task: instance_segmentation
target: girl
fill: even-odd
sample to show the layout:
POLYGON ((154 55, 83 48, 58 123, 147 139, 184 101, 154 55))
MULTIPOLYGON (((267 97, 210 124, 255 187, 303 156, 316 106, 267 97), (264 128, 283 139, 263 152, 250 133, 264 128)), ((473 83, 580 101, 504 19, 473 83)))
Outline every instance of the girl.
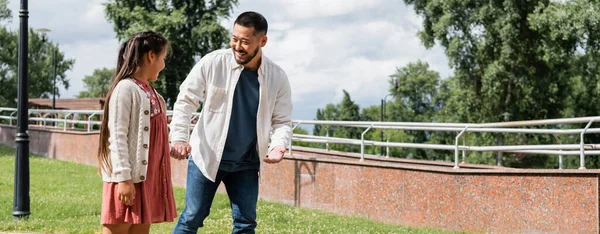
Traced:
POLYGON ((159 33, 147 31, 135 34, 122 44, 119 52, 116 73, 113 79, 111 88, 107 95, 101 127, 98 158, 100 171, 104 182, 102 199, 101 218, 104 233, 148 233, 151 223, 172 222, 176 216, 176 212, 170 175, 169 147, 165 100, 148 84, 157 80, 159 72, 164 69, 169 42, 159 33))

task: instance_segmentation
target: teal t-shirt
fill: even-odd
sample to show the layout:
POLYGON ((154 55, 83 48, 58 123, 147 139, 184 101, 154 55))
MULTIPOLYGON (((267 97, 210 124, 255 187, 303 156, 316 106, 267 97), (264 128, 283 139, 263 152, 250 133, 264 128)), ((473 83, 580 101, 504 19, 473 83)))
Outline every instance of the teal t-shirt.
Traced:
POLYGON ((245 69, 242 71, 234 92, 231 117, 225 145, 219 170, 232 172, 250 169, 259 169, 260 163, 256 147, 257 141, 257 115, 259 100, 259 91, 258 72, 245 69))

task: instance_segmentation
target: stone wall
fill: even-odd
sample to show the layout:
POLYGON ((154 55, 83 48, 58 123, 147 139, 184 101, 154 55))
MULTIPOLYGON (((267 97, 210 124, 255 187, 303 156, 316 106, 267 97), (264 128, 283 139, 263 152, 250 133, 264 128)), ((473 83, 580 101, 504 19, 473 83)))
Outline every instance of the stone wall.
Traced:
MULTIPOLYGON (((599 195, 598 180, 599 170, 523 170, 481 165, 461 165, 461 169, 452 169, 452 163, 399 159, 387 159, 369 155, 364 162, 359 161, 359 155, 302 148, 293 148, 293 156, 287 155, 283 163, 265 166, 260 187, 260 198, 292 205, 317 209, 339 214, 363 217, 379 221, 417 227, 428 227, 457 230, 498 233, 599 233, 599 195)), ((96 153, 99 134, 39 129, 32 126, 30 130, 30 151, 46 157, 92 165, 97 165, 96 153)), ((186 161, 172 161, 173 183, 177 186, 185 186, 186 161)), ((0 125, 0 143, 14 146, 15 127, 0 125)))

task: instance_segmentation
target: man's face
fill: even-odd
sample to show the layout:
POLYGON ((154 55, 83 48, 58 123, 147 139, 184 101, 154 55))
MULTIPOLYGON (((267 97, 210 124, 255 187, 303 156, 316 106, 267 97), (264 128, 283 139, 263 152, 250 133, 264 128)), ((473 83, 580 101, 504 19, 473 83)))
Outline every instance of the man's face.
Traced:
POLYGON ((244 65, 248 63, 253 60, 258 53, 261 47, 263 47, 266 43, 266 35, 261 32, 255 34, 255 30, 254 27, 246 27, 236 24, 235 24, 233 28, 232 37, 230 43, 230 45, 235 55, 236 62, 241 65, 244 65))

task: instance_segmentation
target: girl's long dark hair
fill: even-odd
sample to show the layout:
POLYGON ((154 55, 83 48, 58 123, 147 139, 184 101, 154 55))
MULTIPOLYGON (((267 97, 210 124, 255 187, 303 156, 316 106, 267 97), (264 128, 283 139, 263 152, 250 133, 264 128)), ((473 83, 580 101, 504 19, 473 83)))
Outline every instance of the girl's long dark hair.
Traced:
POLYGON ((104 111, 100 128, 98 155, 99 171, 104 170, 112 174, 112 167, 109 154, 109 144, 108 140, 110 133, 108 128, 109 108, 109 104, 113 90, 121 80, 132 77, 138 68, 143 65, 143 59, 146 54, 151 51, 158 55, 164 50, 168 50, 168 40, 166 39, 159 33, 151 31, 146 31, 137 33, 121 44, 117 60, 116 72, 112 80, 111 88, 109 90, 105 98, 104 105, 104 111))

